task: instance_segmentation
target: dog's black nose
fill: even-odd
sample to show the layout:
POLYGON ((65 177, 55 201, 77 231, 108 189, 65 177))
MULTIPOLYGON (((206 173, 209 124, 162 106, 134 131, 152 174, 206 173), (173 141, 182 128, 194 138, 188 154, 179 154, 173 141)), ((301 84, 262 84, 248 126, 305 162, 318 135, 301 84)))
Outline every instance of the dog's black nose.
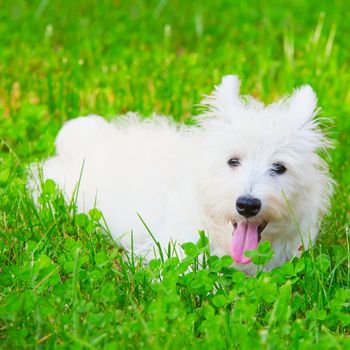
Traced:
POLYGON ((258 214, 261 208, 261 202, 259 199, 250 197, 248 196, 241 196, 237 199, 236 204, 236 208, 239 214, 247 218, 252 217, 258 214))

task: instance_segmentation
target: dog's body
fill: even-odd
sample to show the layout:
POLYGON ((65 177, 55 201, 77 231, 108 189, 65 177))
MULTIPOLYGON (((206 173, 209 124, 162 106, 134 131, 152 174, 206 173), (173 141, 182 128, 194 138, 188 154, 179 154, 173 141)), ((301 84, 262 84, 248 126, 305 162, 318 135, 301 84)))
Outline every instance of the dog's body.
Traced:
POLYGON ((63 190, 68 200, 72 195, 83 167, 77 202, 80 210, 86 211, 96 206, 102 211, 113 236, 131 251, 131 230, 135 254, 152 257, 153 241, 137 214, 141 216, 158 241, 165 248, 170 240, 180 243, 198 240, 198 230, 205 230, 210 239, 212 254, 233 256, 236 267, 249 273, 255 269, 249 259, 244 256, 244 251, 256 248, 259 239, 270 241, 276 254, 267 268, 272 268, 298 254, 302 243, 306 249, 316 238, 322 216, 328 207, 332 186, 327 166, 316 152, 328 145, 315 120, 316 97, 311 88, 306 86, 298 90, 289 98, 266 107, 252 99, 244 101, 239 97, 239 80, 233 76, 227 76, 206 101, 207 111, 198 118, 198 127, 178 127, 167 118, 159 117, 143 121, 134 115, 110 123, 97 116, 83 117, 67 122, 61 130, 56 140, 57 155, 46 161, 43 166, 43 177, 54 179, 63 190))

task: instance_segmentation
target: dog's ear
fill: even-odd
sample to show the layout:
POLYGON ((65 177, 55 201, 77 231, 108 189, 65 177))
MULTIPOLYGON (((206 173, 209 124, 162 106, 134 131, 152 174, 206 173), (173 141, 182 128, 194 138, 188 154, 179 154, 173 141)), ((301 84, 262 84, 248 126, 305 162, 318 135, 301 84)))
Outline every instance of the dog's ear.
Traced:
POLYGON ((291 122, 298 128, 302 127, 310 121, 314 116, 316 112, 317 98, 315 93, 309 85, 305 85, 295 90, 289 99, 287 110, 290 115, 291 122))
POLYGON ((230 120, 237 110, 243 107, 242 99, 240 99, 239 92, 240 82, 237 76, 233 75, 226 75, 225 77, 224 75, 220 84, 216 86, 212 94, 208 96, 202 101, 202 105, 207 108, 205 115, 207 117, 214 117, 219 118, 225 120, 230 120))
POLYGON ((216 86, 215 89, 214 94, 217 98, 219 100, 224 104, 228 105, 232 105, 232 103, 240 103, 239 93, 240 83, 239 78, 235 75, 227 75, 222 77, 222 79, 221 84, 216 86))
POLYGON ((240 106, 242 106, 242 102, 239 95, 240 82, 239 78, 235 75, 227 75, 222 78, 221 84, 216 86, 213 95, 219 108, 220 109, 229 111, 240 106))

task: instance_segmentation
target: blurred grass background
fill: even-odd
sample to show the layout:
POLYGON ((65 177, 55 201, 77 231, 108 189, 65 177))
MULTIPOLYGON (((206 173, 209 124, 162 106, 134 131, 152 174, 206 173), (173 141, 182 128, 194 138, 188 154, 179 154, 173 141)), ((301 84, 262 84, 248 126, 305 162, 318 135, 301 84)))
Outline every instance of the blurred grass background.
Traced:
POLYGON ((333 201, 332 211, 325 221, 322 240, 331 252, 333 245, 346 243, 350 220, 350 55, 350 6, 347 0, 293 1, 262 0, 240 1, 236 0, 210 1, 159 0, 146 1, 48 0, 34 1, 14 0, 1 2, 0 11, 0 208, 2 217, 0 225, 4 247, 18 244, 8 239, 28 229, 20 219, 27 215, 19 210, 24 191, 25 167, 29 162, 46 157, 54 151, 53 142, 57 132, 65 120, 89 113, 97 113, 108 118, 130 111, 137 111, 146 117, 154 113, 170 115, 180 122, 191 122, 191 116, 199 112, 197 106, 203 95, 209 93, 225 74, 238 74, 242 81, 242 91, 269 103, 302 84, 310 84, 316 91, 323 116, 331 117, 328 131, 336 146, 330 153, 331 169, 338 184, 333 201))

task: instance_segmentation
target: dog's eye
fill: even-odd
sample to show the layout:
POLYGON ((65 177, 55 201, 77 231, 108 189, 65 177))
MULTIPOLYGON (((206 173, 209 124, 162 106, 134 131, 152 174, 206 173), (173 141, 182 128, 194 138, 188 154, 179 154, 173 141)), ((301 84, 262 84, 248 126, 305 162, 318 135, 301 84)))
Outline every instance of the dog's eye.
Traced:
POLYGON ((287 169, 286 168, 282 163, 274 163, 273 162, 272 167, 270 170, 270 174, 273 175, 281 175, 285 173, 287 169))
POLYGON ((236 157, 229 159, 228 162, 227 162, 230 167, 236 167, 240 165, 241 163, 240 164, 240 159, 236 157))

